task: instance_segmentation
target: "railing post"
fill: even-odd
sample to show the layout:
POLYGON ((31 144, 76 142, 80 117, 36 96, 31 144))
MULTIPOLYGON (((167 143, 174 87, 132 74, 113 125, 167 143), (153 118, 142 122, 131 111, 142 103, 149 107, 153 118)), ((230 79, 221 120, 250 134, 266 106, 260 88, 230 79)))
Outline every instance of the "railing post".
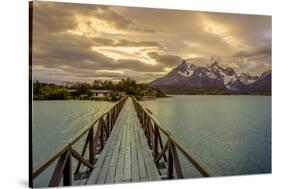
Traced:
MULTIPOLYGON (((88 148, 88 143, 89 143, 91 139, 90 136, 90 130, 93 128, 90 128, 86 139, 84 145, 81 155, 83 157, 84 157, 86 150, 87 146, 88 148)), ((80 160, 78 163, 74 174, 77 174, 79 171, 81 164, 80 160)), ((90 153, 91 155, 91 150, 90 150, 91 148, 89 147, 89 161, 91 161, 91 157, 90 153)), ((92 139, 93 141, 93 136, 92 139)))
POLYGON ((176 149, 175 144, 174 146, 173 142, 170 142, 170 147, 172 154, 174 164, 177 177, 178 178, 183 178, 183 174, 180 163, 178 155, 176 149))
POLYGON ((108 127, 109 125, 108 129, 109 127, 109 132, 111 132, 112 128, 111 119, 111 115, 109 111, 108 114, 108 127))
POLYGON ((152 143, 151 138, 150 126, 149 121, 150 121, 148 116, 145 112, 146 117, 145 115, 145 120, 147 135, 148 143, 151 148, 151 141, 152 143))
POLYGON ((66 186, 71 186, 72 184, 72 165, 71 160, 71 156, 70 154, 67 158, 65 167, 63 173, 63 185, 66 186))
POLYGON ((112 123, 114 126, 115 122, 115 116, 114 112, 115 108, 113 107, 112 111, 111 109, 111 115, 112 123))
POLYGON ((146 119, 144 111, 142 111, 142 114, 143 118, 142 116, 143 120, 143 128, 145 132, 145 136, 146 134, 146 119))
POLYGON ((103 117, 102 119, 101 122, 102 120, 101 127, 100 140, 101 149, 103 149, 104 145, 104 131, 103 133, 104 126, 103 117))
POLYGON ((115 118, 114 123, 116 121, 117 117, 117 112, 118 110, 116 105, 115 109, 114 114, 115 112, 115 118))
MULTIPOLYGON (((164 149, 164 148, 161 135, 159 131, 159 143, 162 150, 164 149)), ((165 162, 167 162, 167 158, 165 153, 163 156, 165 162)))
POLYGON ((89 162, 92 164, 94 164, 94 127, 93 125, 91 129, 90 127, 89 134, 89 139, 88 137, 89 143, 89 162))
POLYGON ((144 129, 144 120, 143 113, 144 112, 140 111, 140 119, 142 128, 144 129))
POLYGON ((155 123, 154 124, 154 139, 153 143, 154 149, 153 148, 154 152, 153 150, 154 159, 156 159, 158 156, 158 142, 159 130, 155 123))
POLYGON ((150 145, 151 146, 153 151, 155 150, 154 139, 155 135, 153 133, 153 128, 150 117, 148 116, 147 115, 148 120, 147 118, 148 122, 148 125, 149 129, 148 127, 150 142, 151 142, 150 145))
POLYGON ((144 131, 145 129, 145 115, 143 110, 141 110, 142 118, 142 124, 144 131))
POLYGON ((168 152, 168 160, 167 165, 168 163, 168 167, 167 170, 168 168, 167 173, 168 179, 172 179, 173 177, 173 159, 171 150, 170 145, 169 143, 168 152))
POLYGON ((113 110, 111 110, 110 113, 111 124, 114 125, 115 124, 114 119, 113 110))
MULTIPOLYGON (((59 159, 54 170, 48 185, 49 187, 53 187, 58 186, 62 177, 62 176, 65 177, 72 178, 71 177, 71 175, 69 173, 69 169, 65 167, 67 167, 70 161, 67 161, 70 159, 68 159, 71 155, 69 150, 68 150, 62 154, 59 159)), ((67 180, 67 178, 65 180, 67 181, 62 183, 64 184, 69 184, 69 181, 70 179, 67 180)))

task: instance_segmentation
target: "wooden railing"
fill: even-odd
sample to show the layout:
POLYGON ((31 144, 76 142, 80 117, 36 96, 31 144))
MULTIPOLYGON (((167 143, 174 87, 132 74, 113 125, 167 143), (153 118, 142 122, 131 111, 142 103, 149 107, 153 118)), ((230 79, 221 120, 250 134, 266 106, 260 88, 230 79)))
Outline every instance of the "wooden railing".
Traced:
POLYGON ((71 139, 70 139, 68 143, 61 148, 59 148, 55 154, 50 156, 49 158, 38 165, 33 169, 32 178, 33 180, 41 174, 45 170, 54 162, 58 160, 49 182, 50 187, 59 185, 63 176, 63 186, 71 186, 73 179, 73 175, 71 159, 74 158, 78 161, 74 174, 79 172, 81 165, 82 164, 87 167, 90 171, 94 169, 96 160, 97 153, 103 149, 104 143, 109 136, 116 120, 124 104, 128 97, 124 97, 119 101, 110 109, 104 113, 96 120, 89 127, 85 128, 71 139), (73 146, 75 144, 82 138, 87 135, 84 144, 81 154, 74 149, 73 146), (88 159, 85 158, 85 153, 88 147, 88 159))
POLYGON ((202 162, 191 153, 191 151, 187 149, 177 142, 168 131, 161 127, 159 122, 151 115, 151 112, 149 112, 141 106, 141 105, 133 96, 133 102, 138 116, 146 137, 149 145, 152 150, 153 155, 155 163, 158 164, 162 160, 167 170, 167 175, 166 175, 168 179, 179 178, 184 178, 184 177, 178 153, 179 152, 195 167, 202 176, 206 177, 215 176, 215 174, 202 162), (164 145, 163 141, 164 137, 166 141, 164 145), (162 139, 161 134, 163 137, 162 139))

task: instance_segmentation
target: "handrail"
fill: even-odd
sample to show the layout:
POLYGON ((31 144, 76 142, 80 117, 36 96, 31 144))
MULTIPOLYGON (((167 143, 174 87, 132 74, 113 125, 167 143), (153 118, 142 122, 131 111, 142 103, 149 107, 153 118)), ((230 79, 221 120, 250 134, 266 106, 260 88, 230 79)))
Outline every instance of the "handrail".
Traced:
POLYGON ((81 164, 83 164, 91 170, 93 170, 95 165, 97 152, 99 148, 102 150, 104 146, 104 142, 109 136, 111 132, 119 114, 124 104, 128 97, 123 97, 110 108, 106 111, 97 119, 89 126, 83 128, 75 135, 65 144, 57 149, 55 153, 45 160, 37 165, 33 170, 32 175, 32 181, 54 162, 58 159, 58 161, 51 177, 49 184, 49 186, 58 186, 62 177, 63 177, 63 186, 72 186, 72 172, 71 157, 72 157, 79 161, 76 167, 75 173, 78 173, 80 168, 81 164), (83 137, 86 133, 87 135, 83 148, 82 153, 78 153, 77 151, 73 149, 73 145, 83 137), (84 157, 88 146, 89 153, 88 161, 84 157), (96 132, 94 134, 94 128, 96 124, 98 124, 96 132))
POLYGON ((177 178, 183 178, 183 174, 178 155, 177 150, 181 152, 184 157, 189 160, 189 161, 199 172, 202 176, 206 177, 215 176, 215 174, 200 160, 189 150, 178 142, 176 140, 167 130, 160 126, 160 124, 156 118, 149 112, 144 108, 142 106, 134 97, 132 97, 134 105, 142 127, 146 136, 149 145, 152 149, 154 160, 157 164, 162 158, 166 164, 167 171, 167 175, 168 179, 173 179, 175 170, 177 178), (164 134, 168 138, 164 146, 163 143, 160 132, 164 134), (157 150, 160 146, 161 150, 157 150))

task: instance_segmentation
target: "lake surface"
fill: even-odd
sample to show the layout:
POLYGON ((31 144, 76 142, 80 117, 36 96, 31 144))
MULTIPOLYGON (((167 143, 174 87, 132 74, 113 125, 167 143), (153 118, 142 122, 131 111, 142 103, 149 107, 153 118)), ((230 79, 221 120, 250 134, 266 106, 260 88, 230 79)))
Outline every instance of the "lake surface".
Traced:
MULTIPOLYGON (((33 151, 33 164, 34 166, 39 162, 47 158, 56 151, 56 149, 63 145, 72 137, 79 131, 84 128, 91 125, 92 122, 98 118, 107 110, 113 106, 113 103, 109 102, 101 101, 91 101, 69 100, 63 100, 59 101, 33 101, 32 133, 33 145, 32 147, 33 151)), ((35 179, 34 184, 37 187, 43 186, 47 186, 50 175, 54 166, 52 166, 35 179)))
MULTIPOLYGON (((267 96, 197 96, 178 95, 171 98, 164 98, 153 101, 145 101, 140 103, 152 111, 154 116, 158 119, 162 126, 171 132, 178 141, 187 147, 198 157, 212 170, 218 175, 235 175, 246 174, 271 173, 271 97, 267 96)), ((188 163, 184 163, 185 171, 185 176, 192 177, 199 175, 192 169, 188 163)))
MULTIPOLYGON (((246 174, 271 173, 271 97, 265 96, 198 96, 178 95, 171 98, 164 98, 151 101, 144 101, 140 103, 153 112, 153 115, 158 119, 162 126, 171 132, 180 143, 187 147, 198 157, 212 170, 218 175, 231 175, 246 174)), ((33 102, 33 118, 32 122, 33 126, 32 130, 33 134, 33 164, 35 165, 40 161, 44 160, 60 146, 67 142, 74 134, 83 128, 89 125, 98 117, 109 108, 112 107, 113 103, 97 101, 74 101, 37 101, 33 102)), ((47 186, 52 167, 51 167, 41 175, 34 182, 34 186, 47 186)), ((187 161, 183 159, 182 164, 184 171, 185 177, 197 177, 198 174, 187 161)))

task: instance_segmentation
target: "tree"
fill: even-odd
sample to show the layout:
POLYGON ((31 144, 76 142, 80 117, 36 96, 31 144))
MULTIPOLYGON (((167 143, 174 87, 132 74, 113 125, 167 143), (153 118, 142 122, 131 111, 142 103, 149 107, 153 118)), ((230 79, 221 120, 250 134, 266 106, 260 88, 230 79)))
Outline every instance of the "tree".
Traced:
POLYGON ((77 90, 76 95, 78 96, 82 94, 86 94, 90 95, 91 93, 91 85, 87 83, 82 83, 78 82, 72 87, 77 90))

